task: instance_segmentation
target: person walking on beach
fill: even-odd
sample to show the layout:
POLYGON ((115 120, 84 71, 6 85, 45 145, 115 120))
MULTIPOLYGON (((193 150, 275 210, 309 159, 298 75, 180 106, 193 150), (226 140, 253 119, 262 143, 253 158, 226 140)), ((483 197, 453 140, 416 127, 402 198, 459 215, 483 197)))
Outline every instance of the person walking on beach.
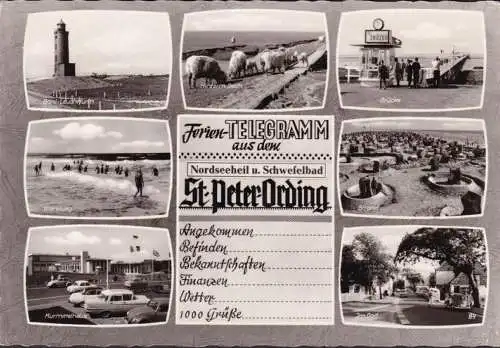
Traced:
POLYGON ((397 56, 395 59, 395 77, 397 85, 395 86, 400 87, 400 82, 403 78, 403 68, 401 63, 399 62, 397 56))
POLYGON ((421 66, 418 60, 418 57, 416 57, 415 60, 412 65, 413 79, 414 88, 418 88, 420 78, 420 74, 421 66))
POLYGON ((140 194, 141 198, 143 196, 142 192, 143 190, 144 182, 143 175, 141 169, 138 169, 136 172, 135 178, 135 182, 137 190, 137 191, 134 196, 135 197, 138 195, 136 194, 140 194))
POLYGON ((129 172, 128 168, 125 168, 124 173, 125 177, 128 177, 129 173, 129 172))
POLYGON ((379 68, 379 89, 386 89, 387 87, 387 80, 389 76, 389 74, 388 67, 385 65, 383 59, 380 63, 379 68))
POLYGON ((439 57, 437 57, 432 61, 433 79, 433 85, 435 88, 439 88, 440 82, 440 68, 442 64, 442 62, 439 57))
POLYGON ((157 168, 155 167, 153 167, 152 172, 153 172, 153 176, 156 176, 156 178, 159 174, 159 172, 157 168))
POLYGON ((98 164, 97 163, 96 169, 96 173, 99 174, 100 174, 100 168, 98 164))
POLYGON ((51 171, 55 171, 55 167, 54 163, 51 163, 51 171))
POLYGON ((412 82, 412 62, 409 58, 407 61, 406 70, 408 85, 409 88, 411 88, 412 82))

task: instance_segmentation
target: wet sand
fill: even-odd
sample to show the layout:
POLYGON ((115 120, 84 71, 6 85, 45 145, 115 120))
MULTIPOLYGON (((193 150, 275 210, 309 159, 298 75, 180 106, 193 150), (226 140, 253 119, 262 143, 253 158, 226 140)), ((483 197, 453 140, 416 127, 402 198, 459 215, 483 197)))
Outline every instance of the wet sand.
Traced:
POLYGON ((396 109, 441 109, 475 107, 479 107, 481 102, 481 96, 483 87, 480 85, 469 85, 451 86, 444 88, 421 88, 415 89, 407 87, 406 81, 402 83, 402 87, 392 87, 385 89, 380 89, 376 86, 364 87, 362 83, 340 83, 341 96, 344 107, 358 107, 373 108, 396 109))

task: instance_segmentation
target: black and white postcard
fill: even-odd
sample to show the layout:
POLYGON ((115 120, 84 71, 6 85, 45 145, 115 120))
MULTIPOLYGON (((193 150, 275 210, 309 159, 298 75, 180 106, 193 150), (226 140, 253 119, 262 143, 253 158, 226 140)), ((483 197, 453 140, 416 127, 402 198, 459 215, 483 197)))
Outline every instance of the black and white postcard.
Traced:
POLYGON ((400 118, 361 119, 343 122, 338 159, 339 193, 343 214, 349 215, 392 218, 413 217, 453 217, 482 216, 486 199, 487 169, 487 148, 486 133, 483 121, 478 119, 428 118, 400 118))
POLYGON ((340 285, 342 318, 345 325, 371 326, 402 328, 430 328, 472 326, 480 326, 484 321, 487 303, 489 282, 488 250, 484 229, 465 227, 393 226, 364 226, 344 229, 340 265, 340 285))
POLYGON ((385 9, 343 13, 339 24, 337 53, 338 87, 340 101, 343 108, 400 111, 449 111, 481 108, 483 103, 485 74, 486 70, 486 39, 483 12, 477 11, 418 9, 385 9))
POLYGON ((230 10, 198 12, 186 14, 184 18, 181 65, 184 104, 187 109, 230 110, 258 110, 265 111, 318 109, 324 107, 328 76, 328 41, 326 16, 320 12, 260 9, 230 10))
POLYGON ((171 150, 169 129, 166 121, 132 118, 88 118, 83 117, 34 121, 29 124, 26 147, 25 166, 25 191, 27 208, 30 216, 43 217, 104 218, 123 218, 160 217, 166 214, 170 195, 172 175, 171 166, 171 150))
POLYGON ((33 228, 29 230, 25 261, 25 296, 27 316, 29 324, 48 325, 69 325, 88 326, 97 325, 128 326, 136 324, 165 324, 168 319, 172 286, 172 265, 170 237, 167 229, 111 225, 59 225, 33 228))
POLYGON ((168 13, 162 13, 134 11, 58 11, 33 13, 28 16, 24 46, 24 74, 28 108, 33 110, 70 111, 86 112, 93 111, 112 112, 116 110, 150 110, 166 108, 170 79, 172 62, 170 25, 168 13))

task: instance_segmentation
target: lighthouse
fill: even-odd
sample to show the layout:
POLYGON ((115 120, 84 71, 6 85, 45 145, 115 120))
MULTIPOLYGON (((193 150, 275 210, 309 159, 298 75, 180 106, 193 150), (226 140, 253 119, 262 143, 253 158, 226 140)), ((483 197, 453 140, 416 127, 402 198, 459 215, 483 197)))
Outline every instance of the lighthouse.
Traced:
POLYGON ((61 18, 54 32, 54 76, 75 76, 75 64, 69 62, 69 42, 68 37, 69 33, 66 29, 66 25, 61 18))

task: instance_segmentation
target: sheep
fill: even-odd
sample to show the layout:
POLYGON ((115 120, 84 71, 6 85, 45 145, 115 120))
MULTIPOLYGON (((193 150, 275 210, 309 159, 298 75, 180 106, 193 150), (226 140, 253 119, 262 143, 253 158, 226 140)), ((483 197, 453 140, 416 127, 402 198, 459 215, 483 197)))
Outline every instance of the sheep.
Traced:
POLYGON ((281 51, 282 50, 279 50, 275 51, 271 51, 263 52, 261 56, 261 58, 264 62, 265 67, 264 71, 268 73, 272 70, 274 73, 277 68, 279 70, 277 71, 284 73, 286 69, 285 62, 286 64, 285 57, 285 52, 281 51))
POLYGON ((237 50, 232 53, 229 63, 228 70, 228 75, 230 79, 232 79, 244 76, 246 67, 247 57, 245 53, 237 50))
POLYGON ((246 66, 246 73, 248 74, 257 73, 259 72, 258 65, 257 57, 247 59, 246 66))
POLYGON ((220 67, 218 62, 214 58, 206 56, 201 56, 193 55, 188 58, 185 63, 185 67, 188 78, 189 88, 196 88, 196 78, 205 78, 205 84, 208 85, 208 82, 212 82, 215 80, 216 84, 225 84, 227 81, 227 77, 220 67))
POLYGON ((298 56, 298 61, 300 61, 304 66, 309 67, 308 57, 307 53, 303 52, 298 56))
POLYGON ((259 53, 258 54, 256 57, 256 62, 257 60, 258 66, 259 64, 263 73, 265 70, 265 61, 263 57, 264 57, 268 54, 265 52, 270 52, 270 50, 266 48, 267 49, 265 49, 259 53))

